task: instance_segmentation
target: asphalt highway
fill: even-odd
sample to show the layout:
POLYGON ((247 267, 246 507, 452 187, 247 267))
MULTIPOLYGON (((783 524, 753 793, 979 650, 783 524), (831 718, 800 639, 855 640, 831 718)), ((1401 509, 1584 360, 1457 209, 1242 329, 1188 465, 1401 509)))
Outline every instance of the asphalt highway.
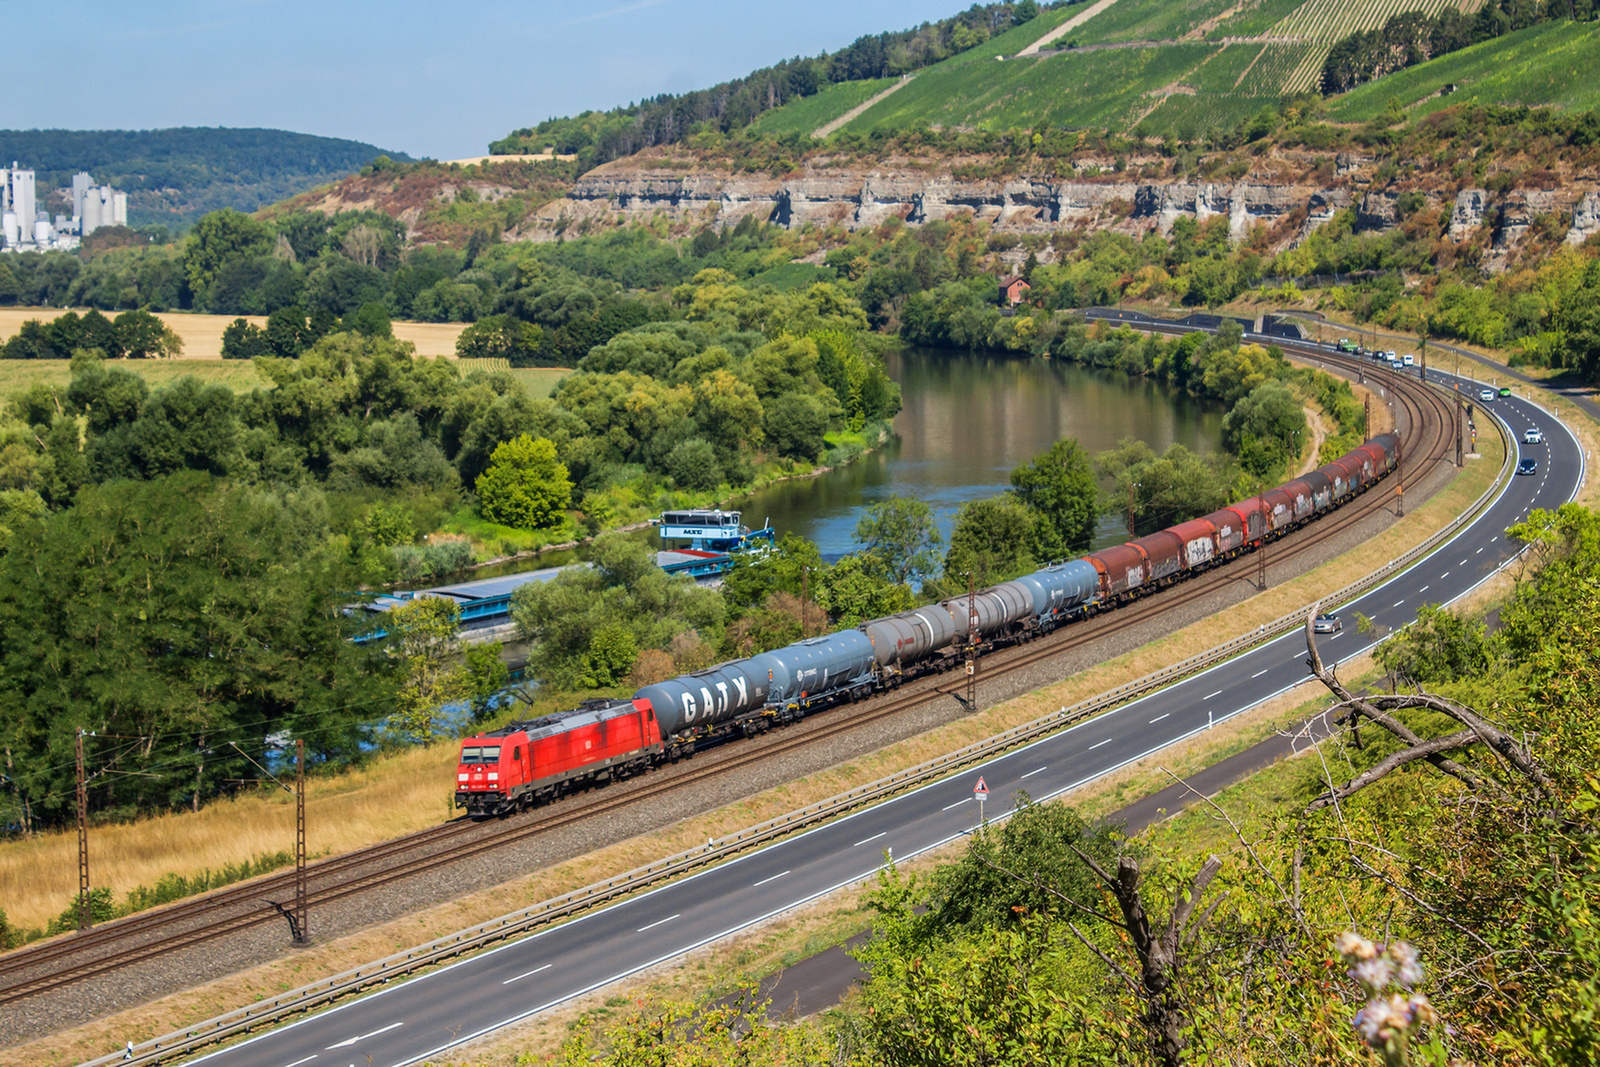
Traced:
MULTIPOLYGON (((648 893, 203 1057, 211 1067, 308 1067, 410 1064, 711 942, 875 873, 888 857, 909 858, 970 832, 983 816, 992 820, 1012 811, 1019 791, 1040 799, 1055 796, 1227 719, 1306 679, 1304 636, 1294 632, 1175 685, 971 770, 648 893), (973 791, 981 776, 990 790, 981 810, 973 791)), ((1537 506, 1552 509, 1574 497, 1583 477, 1584 457, 1576 439, 1546 411, 1520 398, 1477 402, 1478 383, 1461 383, 1477 409, 1505 420, 1516 443, 1531 425, 1545 431, 1544 444, 1518 446, 1522 457, 1539 460, 1536 475, 1515 477, 1485 514, 1425 560, 1349 605, 1324 605, 1344 615, 1344 630, 1321 637, 1319 646, 1326 662, 1345 661, 1371 648, 1376 638, 1356 632, 1352 619, 1357 610, 1376 621, 1379 635, 1405 625, 1423 603, 1449 603, 1469 591, 1511 559, 1517 547, 1503 532, 1537 506)), ((1386 480, 1374 492, 1393 493, 1393 482, 1386 480)), ((1480 434, 1492 431, 1480 413, 1480 434)))

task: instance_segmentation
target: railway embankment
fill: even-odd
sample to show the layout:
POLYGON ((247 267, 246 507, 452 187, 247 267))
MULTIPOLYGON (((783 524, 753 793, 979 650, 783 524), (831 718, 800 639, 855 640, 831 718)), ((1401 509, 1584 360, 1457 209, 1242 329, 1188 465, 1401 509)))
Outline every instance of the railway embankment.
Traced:
MULTIPOLYGON (((5 1024, 7 1042, 58 1030, 57 1036, 35 1046, 47 1062, 63 1062, 103 1047, 119 1033, 149 1033, 211 1014, 222 1004, 239 1003, 428 937, 533 898, 541 899, 613 871, 634 867, 646 858, 747 824, 775 811, 790 810, 809 796, 824 796, 1034 716, 1040 708, 1065 704, 1213 644, 1223 630, 1245 632, 1311 595, 1310 589, 1337 585, 1421 540, 1477 495, 1493 464, 1482 462, 1454 480, 1443 468, 1408 486, 1407 518, 1399 522, 1383 508, 1309 552, 1268 560, 1269 592, 1256 595, 1244 580, 1167 614, 980 685, 977 716, 948 698, 813 746, 796 746, 750 771, 652 801, 647 811, 620 811, 483 855, 472 861, 317 910, 313 918, 317 947, 285 955, 285 933, 274 925, 75 986, 72 1007, 62 1011, 62 997, 19 1002, 5 1024), (104 1017, 81 1027, 86 1014, 104 1017)), ((643 785, 627 782, 606 792, 614 795, 643 785)), ((796 729, 821 728, 826 716, 796 729)))

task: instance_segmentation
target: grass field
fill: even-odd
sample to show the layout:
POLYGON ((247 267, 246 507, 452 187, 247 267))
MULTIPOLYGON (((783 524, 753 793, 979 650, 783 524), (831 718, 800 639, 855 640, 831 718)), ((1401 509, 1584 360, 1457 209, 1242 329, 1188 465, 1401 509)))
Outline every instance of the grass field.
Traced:
MULTIPOLYGON (((162 313, 157 315, 183 340, 183 359, 220 359, 223 331, 237 316, 184 313, 162 313)), ((449 323, 394 322, 393 327, 395 337, 414 343, 419 356, 454 356, 456 340, 467 324, 449 323)), ((14 336, 26 320, 49 321, 64 313, 61 308, 0 308, 0 343, 14 336)), ((257 326, 265 325, 265 317, 243 316, 257 326)))
MULTIPOLYGON (((269 382, 258 374, 252 364, 245 361, 200 360, 181 359, 177 360, 124 360, 117 364, 141 376, 154 388, 188 375, 195 375, 207 383, 223 384, 238 393, 250 392, 253 388, 270 386, 269 382)), ((0 360, 0 397, 10 397, 21 393, 37 383, 65 388, 70 379, 70 362, 66 360, 0 360)))
POLYGON ((836 83, 811 96, 798 99, 762 115, 750 128, 756 132, 778 135, 796 133, 808 136, 815 130, 849 111, 896 82, 896 77, 836 83))
POLYGON ((1414 118, 1442 109, 1468 103, 1550 105, 1577 110, 1600 107, 1600 25, 1561 21, 1540 24, 1494 40, 1475 45, 1360 86, 1330 103, 1327 114, 1332 121, 1359 122, 1381 115, 1391 98, 1397 98, 1414 118), (1446 96, 1437 95, 1445 84, 1456 84, 1456 92, 1446 96))

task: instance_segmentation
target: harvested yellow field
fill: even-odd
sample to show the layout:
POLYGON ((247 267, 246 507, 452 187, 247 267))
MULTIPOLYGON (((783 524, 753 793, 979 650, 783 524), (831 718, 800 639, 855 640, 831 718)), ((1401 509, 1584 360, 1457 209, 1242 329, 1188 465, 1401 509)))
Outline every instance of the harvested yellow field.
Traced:
MULTIPOLYGON (((242 317, 258 326, 264 326, 266 319, 260 316, 238 316, 169 312, 157 316, 183 340, 185 359, 221 359, 222 331, 236 318, 242 317)), ((465 323, 436 323, 394 322, 393 329, 396 337, 413 343, 420 356, 454 356, 456 339, 465 328, 465 323)), ((0 308, 0 343, 18 333, 24 322, 33 319, 48 321, 62 314, 63 308, 0 308)))

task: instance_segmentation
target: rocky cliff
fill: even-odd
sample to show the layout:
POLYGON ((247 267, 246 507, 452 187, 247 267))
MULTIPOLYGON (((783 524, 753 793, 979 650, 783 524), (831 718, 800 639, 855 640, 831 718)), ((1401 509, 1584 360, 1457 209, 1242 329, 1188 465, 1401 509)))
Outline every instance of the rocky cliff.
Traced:
MULTIPOLYGON (((664 217, 672 223, 733 225, 748 214, 790 228, 811 224, 856 230, 898 218, 912 225, 963 216, 990 223, 998 232, 1045 233, 1062 229, 1110 229, 1137 235, 1152 230, 1167 233, 1179 218, 1226 217, 1235 240, 1264 223, 1278 248, 1292 246, 1343 209, 1354 208, 1357 229, 1377 232, 1400 224, 1400 190, 1378 184, 1374 160, 1341 153, 1333 164, 1331 181, 1315 181, 1316 167, 1285 167, 1228 181, 1136 180, 1126 173, 1088 173, 1071 180, 1028 176, 967 180, 928 165, 840 165, 821 160, 785 177, 751 176, 642 155, 606 165, 579 178, 566 196, 548 203, 508 234, 508 239, 545 240, 594 225, 664 217), (1284 178, 1298 169, 1306 179, 1284 178)), ((1538 216, 1552 216, 1567 228, 1567 241, 1577 243, 1600 231, 1600 194, 1593 179, 1554 189, 1514 189, 1496 196, 1482 189, 1422 190, 1424 209, 1435 213, 1454 200, 1447 231, 1450 240, 1467 241, 1487 226, 1489 269, 1503 266, 1538 216)))

